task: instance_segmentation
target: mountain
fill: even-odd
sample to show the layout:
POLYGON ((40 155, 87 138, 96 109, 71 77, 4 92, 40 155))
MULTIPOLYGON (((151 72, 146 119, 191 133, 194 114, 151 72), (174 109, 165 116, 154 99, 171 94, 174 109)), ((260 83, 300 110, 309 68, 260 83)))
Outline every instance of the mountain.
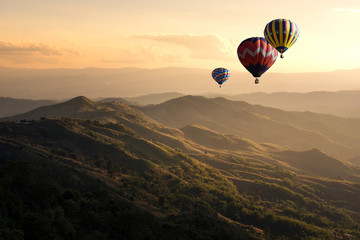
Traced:
MULTIPOLYGON (((119 102, 96 102, 81 96, 65 102, 36 109, 27 113, 8 118, 1 119, 1 121, 15 121, 60 118, 77 118, 94 120, 104 123, 111 123, 122 124, 133 130, 138 136, 148 140, 158 142, 164 145, 184 152, 194 157, 200 156, 205 152, 210 155, 225 151, 231 151, 245 159, 257 159, 270 164, 289 167, 292 171, 303 172, 305 168, 282 158, 291 142, 290 136, 295 133, 290 131, 304 131, 301 136, 298 132, 293 143, 296 148, 303 148, 305 152, 321 143, 324 149, 329 149, 330 153, 335 150, 347 150, 353 147, 346 142, 352 140, 339 138, 346 135, 336 134, 336 126, 341 129, 341 123, 343 119, 331 116, 308 113, 312 118, 317 117, 325 124, 335 124, 331 127, 325 127, 318 123, 313 123, 314 119, 304 118, 307 114, 301 117, 293 113, 288 113, 280 110, 251 105, 244 102, 233 102, 221 98, 211 99, 193 96, 182 97, 165 103, 170 105, 170 110, 177 110, 171 103, 176 101, 187 102, 183 107, 181 116, 190 121, 197 122, 196 116, 204 120, 212 119, 210 125, 211 129, 203 126, 209 125, 207 121, 201 121, 202 125, 188 125, 179 129, 166 127, 155 121, 136 109, 119 102), (252 135, 243 137, 246 133, 235 135, 235 131, 242 128, 230 126, 231 121, 220 119, 220 123, 227 122, 226 127, 232 128, 232 134, 226 134, 212 130, 217 128, 215 121, 217 116, 224 118, 232 118, 233 123, 237 125, 239 120, 252 135), (341 148, 333 140, 316 142, 316 137, 325 135, 301 129, 306 127, 316 129, 323 132, 330 131, 329 137, 336 137, 348 144, 341 148), (283 127, 286 131, 282 134, 288 134, 285 145, 282 137, 280 140, 269 138, 265 141, 249 140, 258 134, 260 139, 265 134, 281 132, 283 127), (211 116, 207 116, 206 106, 212 108, 214 99, 219 104, 220 112, 211 110, 211 116), (261 132, 257 133, 258 127, 249 125, 253 123, 261 125, 261 132), (196 107, 194 115, 193 110, 185 109, 189 107, 196 107), (302 140, 296 139, 300 136, 308 137, 302 140), (240 111, 240 115, 234 115, 235 111, 240 111), (292 126, 302 124, 301 128, 292 126), (260 123, 255 120, 260 117, 260 123), (237 120, 234 116, 240 117, 237 120)), ((334 177, 341 176, 346 179, 357 180, 356 171, 351 172, 343 171, 331 162, 331 158, 324 154, 325 159, 330 159, 322 164, 330 166, 328 171, 320 172, 308 165, 308 174, 326 177, 334 177)), ((298 159, 297 152, 292 151, 291 158, 298 159)), ((142 109, 152 108, 157 106, 148 106, 144 107, 135 107, 142 109)), ((176 117, 176 113, 167 110, 171 115, 176 117)), ((318 161, 319 156, 315 155, 312 159, 318 161)), ((176 121, 182 120, 179 115, 176 121)), ((311 161, 304 164, 311 165, 311 161)), ((345 132, 347 128, 340 130, 345 132)), ((324 137, 319 139, 329 139, 324 137)))
POLYGON ((150 94, 140 96, 136 97, 129 97, 125 98, 126 100, 130 102, 134 102, 141 105, 156 104, 158 104, 174 98, 178 98, 179 97, 184 96, 184 94, 174 92, 170 92, 168 93, 150 94))
MULTIPOLYGON (((27 113, 17 115, 14 119, 18 120, 23 119, 39 119, 42 117, 67 116, 69 112, 70 113, 69 117, 76 117, 76 113, 90 112, 94 112, 97 110, 102 110, 103 108, 101 105, 88 99, 85 97, 80 96, 65 102, 59 103, 54 105, 46 106, 41 107, 27 113)), ((4 118, 5 120, 13 117, 8 118, 4 118)))
POLYGON ((183 134, 180 130, 166 127, 154 121, 141 112, 120 102, 95 102, 83 96, 80 96, 65 102, 39 108, 29 112, 11 117, 0 119, 0 121, 11 121, 32 120, 37 120, 45 118, 63 118, 61 117, 88 119, 109 123, 119 123, 124 124, 132 129, 140 136, 152 140, 165 142, 166 144, 184 151, 195 152, 199 151, 181 139, 183 134))
POLYGON ((358 80, 360 75, 360 69, 346 70, 341 70, 329 72, 297 73, 277 73, 269 72, 260 79, 260 84, 255 85, 253 77, 240 66, 240 71, 231 68, 231 77, 220 90, 217 83, 211 78, 211 69, 203 69, 170 67, 155 69, 125 68, 113 69, 88 68, 82 69, 20 69, 0 68, 0 96, 7 96, 15 98, 38 99, 69 99, 79 95, 85 95, 92 99, 100 97, 131 97, 154 93, 178 92, 184 94, 204 94, 209 93, 233 95, 257 92, 304 92, 325 91, 356 90, 360 89, 360 84, 358 80))
MULTIPOLYGON (((288 155, 284 161, 296 155, 279 147, 256 143, 234 135, 227 136, 199 126, 188 126, 183 129, 184 135, 194 140, 193 146, 207 152, 183 152, 160 141, 138 136, 135 125, 114 123, 87 119, 57 118, 26 122, 0 122, 0 199, 3 204, 1 209, 2 235, 8 238, 22 235, 26 238, 42 239, 42 237, 87 239, 91 236, 100 239, 277 239, 346 239, 360 238, 360 228, 358 199, 360 195, 359 183, 295 173, 277 158, 283 153, 288 155), (234 150, 210 147, 207 137, 234 144, 234 150), (194 132, 199 132, 204 138, 195 138, 194 132)), ((110 110, 103 107, 118 105, 92 102, 82 96, 66 102, 68 111, 87 112, 98 112, 97 117, 110 110)), ((128 119, 132 115, 132 122, 149 126, 155 134, 157 125, 140 113, 120 104, 118 115, 128 119)), ((305 156, 323 159, 324 164, 332 160, 323 153, 312 150, 305 156)), ((64 103, 53 108, 65 109, 64 103)), ((173 130, 180 138, 182 134, 173 130)), ((47 112, 55 113, 46 108, 47 112)))
MULTIPOLYGON (((159 105, 152 105, 144 107, 136 106, 131 107, 119 102, 94 102, 82 95, 65 102, 39 108, 24 114, 2 119, 0 121, 9 121, 36 120, 50 118, 77 118, 94 120, 106 123, 112 123, 123 124, 133 130, 139 136, 145 139, 158 142, 192 155, 200 155, 205 152, 210 153, 229 150, 236 152, 242 156, 260 159, 271 164, 282 165, 284 161, 281 157, 272 157, 277 152, 285 151, 289 148, 304 152, 320 145, 325 152, 333 153, 338 151, 345 155, 356 151, 356 137, 351 137, 350 133, 356 135, 355 129, 350 127, 357 124, 357 119, 350 120, 326 115, 307 113, 285 112, 281 110, 251 105, 244 102, 235 102, 220 98, 211 99, 195 96, 188 96, 175 99, 159 105), (160 109, 160 113, 165 112, 170 113, 159 117, 158 123, 143 113, 139 109, 146 113, 150 110, 166 105, 166 109, 160 109), (273 138, 272 134, 284 135, 280 138, 273 138), (180 128, 184 123, 193 123, 202 125, 190 124, 180 128), (166 125, 159 124, 164 121, 166 125), (232 134, 223 133, 227 131, 232 134)), ((319 176, 333 177, 337 175, 323 175, 319 176)), ((338 175, 347 176, 352 175, 340 173, 338 175)))
MULTIPOLYGON (((287 111, 307 111, 335 115, 343 117, 360 117, 360 107, 359 103, 360 95, 360 91, 339 91, 335 92, 318 91, 314 92, 303 93, 295 92, 274 92, 272 93, 258 92, 246 94, 239 94, 233 95, 216 93, 208 94, 205 93, 200 95, 209 98, 222 97, 234 101, 244 101, 248 103, 281 109, 287 111)), ((149 94, 136 97, 116 98, 102 98, 97 101, 119 101, 128 104, 138 104, 142 105, 155 104, 159 104, 172 99, 184 96, 184 94, 178 93, 172 93, 149 94)))
POLYGON ((130 102, 122 98, 114 97, 111 98, 111 97, 107 98, 98 98, 93 101, 108 102, 118 102, 128 105, 135 104, 137 103, 131 102, 130 102))
POLYGON ((303 170, 305 173, 314 175, 318 176, 322 176, 332 178, 337 178, 335 177, 344 178, 352 180, 358 181, 358 177, 360 172, 358 168, 352 168, 348 165, 336 159, 325 154, 317 149, 311 149, 311 150, 300 152, 289 151, 285 151, 277 153, 281 160, 287 163, 291 166, 299 170, 303 170), (353 171, 356 171, 357 178, 354 178, 351 176, 353 171))
POLYGON ((239 101, 231 101, 224 98, 207 98, 199 96, 187 96, 173 99, 161 104, 141 107, 137 106, 136 108, 142 111, 150 117, 165 125, 176 128, 181 128, 193 124, 200 125, 224 134, 235 134, 257 142, 272 143, 297 151, 304 151, 315 147, 320 149, 325 152, 340 158, 345 158, 354 156, 359 154, 360 134, 360 119, 354 118, 343 118, 330 115, 307 112, 289 112, 273 108, 256 105, 251 105, 245 102, 239 101))
POLYGON ((169 93, 149 94, 136 97, 115 98, 105 98, 95 99, 96 101, 107 102, 115 101, 116 102, 121 102, 128 105, 139 105, 158 104, 164 102, 171 99, 179 97, 184 96, 183 94, 174 92, 175 93, 169 93))
POLYGON ((49 100, 37 100, 21 99, 17 99, 6 97, 0 97, 0 118, 3 117, 12 116, 17 114, 24 113, 42 106, 51 105, 55 103, 55 101, 49 100))
POLYGON ((257 93, 233 95, 226 95, 225 98, 237 101, 244 101, 253 104, 257 104, 270 107, 278 108, 289 111, 308 111, 320 113, 336 115, 344 117, 360 117, 360 105, 359 101, 360 97, 360 91, 342 91, 334 92, 316 91, 318 92, 300 93, 277 92, 271 93, 257 93))

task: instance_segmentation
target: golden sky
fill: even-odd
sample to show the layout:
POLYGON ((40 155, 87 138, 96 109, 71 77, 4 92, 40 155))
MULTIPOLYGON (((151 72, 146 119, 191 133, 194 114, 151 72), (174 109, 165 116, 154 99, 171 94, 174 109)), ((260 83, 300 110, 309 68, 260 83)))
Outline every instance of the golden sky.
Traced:
POLYGON ((298 40, 285 54, 285 59, 278 59, 271 69, 272 72, 314 72, 331 71, 337 69, 351 69, 360 68, 359 28, 360 18, 360 0, 303 0, 299 1, 261 0, 254 1, 232 0, 215 1, 209 0, 65 0, 58 1, 43 0, 0 0, 0 66, 19 68, 79 68, 90 67, 113 68, 129 67, 156 68, 171 66, 212 69, 219 66, 246 72, 237 58, 236 49, 240 42, 248 37, 263 36, 264 27, 270 21, 277 18, 288 18, 298 25, 300 32, 298 40))

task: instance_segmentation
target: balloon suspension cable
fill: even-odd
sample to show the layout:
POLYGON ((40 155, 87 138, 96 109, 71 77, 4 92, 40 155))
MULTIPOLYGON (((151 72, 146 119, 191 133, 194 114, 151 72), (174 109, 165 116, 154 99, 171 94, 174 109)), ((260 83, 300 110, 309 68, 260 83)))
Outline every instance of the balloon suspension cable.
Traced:
POLYGON ((280 56, 280 58, 284 58, 283 53, 281 53, 280 56))
POLYGON ((259 84, 259 81, 257 77, 255 80, 255 84, 259 84))

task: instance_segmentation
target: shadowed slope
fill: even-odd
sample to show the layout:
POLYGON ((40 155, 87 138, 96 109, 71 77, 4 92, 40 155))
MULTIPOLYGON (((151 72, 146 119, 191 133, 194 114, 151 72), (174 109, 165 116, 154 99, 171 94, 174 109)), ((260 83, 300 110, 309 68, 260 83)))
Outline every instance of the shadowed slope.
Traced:
POLYGON ((321 176, 331 178, 337 178, 350 180, 359 182, 360 178, 360 169, 348 166, 349 164, 344 163, 334 158, 329 156, 322 152, 317 149, 313 149, 301 152, 289 151, 284 151, 275 154, 280 157, 278 159, 287 163, 291 166, 301 171, 303 171, 307 174, 310 174, 316 176, 321 176))
POLYGON ((185 133, 185 137, 197 143, 213 149, 220 149, 238 151, 242 150, 243 151, 256 151, 260 149, 263 150, 263 148, 259 145, 254 142, 244 138, 234 135, 226 135, 215 132, 207 128, 197 125, 190 125, 180 129, 185 133))

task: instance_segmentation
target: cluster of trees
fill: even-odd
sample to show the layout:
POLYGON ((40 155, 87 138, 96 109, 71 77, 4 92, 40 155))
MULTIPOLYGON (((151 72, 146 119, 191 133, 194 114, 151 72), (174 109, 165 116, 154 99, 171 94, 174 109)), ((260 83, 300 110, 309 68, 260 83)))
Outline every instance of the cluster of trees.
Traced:
POLYGON ((346 235, 350 239, 360 238, 360 225, 349 212, 335 207, 318 196, 315 189, 307 185, 296 183, 292 174, 282 169, 259 163, 251 163, 239 160, 247 171, 264 170, 268 176, 277 177, 283 181, 269 182, 258 180, 241 180, 241 173, 233 171, 234 176, 238 176, 238 180, 233 182, 219 173, 217 169, 208 166, 178 151, 173 150, 173 155, 158 148, 151 148, 152 144, 140 139, 123 125, 111 124, 103 124, 91 121, 64 119, 35 122, 33 126, 1 123, 0 129, 5 140, 10 138, 17 141, 15 145, 0 142, 0 239, 255 239, 259 238, 274 239, 335 239, 346 235), (116 188, 111 188, 94 176, 71 166, 80 162, 98 170, 116 182, 116 188), (156 217, 135 207, 136 202, 145 202, 158 208, 164 217, 156 217), (153 157, 149 158, 133 151, 137 146, 126 147, 132 143, 147 147, 153 157), (218 217, 218 213, 241 224, 230 223, 218 217), (258 232, 253 226, 263 230, 258 232), (68 164, 62 164, 67 158, 68 164))
MULTIPOLYGON (((196 211, 160 219, 148 212, 140 210, 127 201, 120 199, 110 190, 98 183, 93 186, 98 189, 81 193, 78 189, 61 187, 56 180, 56 174, 48 172, 47 164, 41 165, 34 155, 30 160, 37 165, 30 164, 26 161, 2 158, 0 170, 0 239, 8 240, 35 239, 82 239, 86 240, 97 239, 201 239, 257 239, 244 229, 220 220, 216 214, 196 211)), ((56 170, 58 174, 69 174, 66 169, 56 170)), ((79 184, 67 184, 73 187, 79 186, 79 184)), ((81 186, 80 190, 85 191, 81 186)))
MULTIPOLYGON (((185 177, 187 185, 175 175, 167 175, 160 178, 158 174, 149 172, 128 178, 123 180, 123 187, 132 189, 133 195, 136 199, 146 199, 147 202, 156 201, 143 193, 151 193, 158 197, 158 202, 152 202, 159 207, 168 211, 185 212, 192 212, 197 211, 213 213, 219 213, 243 224, 254 226, 264 230, 264 234, 270 238, 293 239, 336 239, 334 234, 341 233, 351 235, 355 239, 360 236, 359 225, 349 214, 344 211, 334 207, 327 203, 308 198, 281 185, 272 183, 271 184, 259 181, 253 183, 261 189, 258 195, 248 195, 245 193, 239 193, 237 187, 226 181, 226 179, 215 181, 208 176, 216 174, 203 169, 199 170, 201 173, 194 171, 189 171, 189 176, 185 177)), ((178 172, 180 167, 185 173, 187 168, 182 168, 179 166, 174 168, 178 172)))

